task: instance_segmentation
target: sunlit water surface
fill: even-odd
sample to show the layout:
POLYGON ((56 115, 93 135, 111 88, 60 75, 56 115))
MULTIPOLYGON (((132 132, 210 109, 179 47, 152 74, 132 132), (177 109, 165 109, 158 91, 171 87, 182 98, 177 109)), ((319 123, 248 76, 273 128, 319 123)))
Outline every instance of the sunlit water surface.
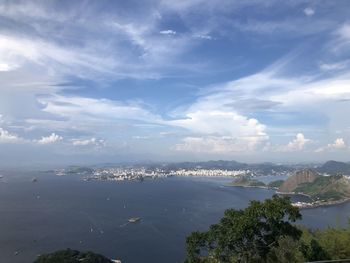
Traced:
MULTIPOLYGON (((185 254, 185 238, 191 231, 204 230, 220 219, 227 208, 245 208, 251 200, 261 200, 271 197, 275 191, 264 189, 230 187, 231 178, 183 177, 175 177, 137 182, 112 182, 102 181, 86 182, 77 176, 60 177, 47 173, 21 173, 7 172, 0 182, 0 252, 1 262, 18 263, 33 262, 38 254, 68 248, 83 250, 91 250, 105 255, 111 258, 121 259, 123 263, 152 262, 183 262, 185 254), (128 219, 135 216, 143 218, 139 223, 127 224, 128 219), (38 178, 37 183, 31 180, 34 176, 38 178)), ((303 219, 300 223, 313 228, 323 228, 327 226, 345 226, 350 215, 350 202, 341 205, 302 210, 303 219)))

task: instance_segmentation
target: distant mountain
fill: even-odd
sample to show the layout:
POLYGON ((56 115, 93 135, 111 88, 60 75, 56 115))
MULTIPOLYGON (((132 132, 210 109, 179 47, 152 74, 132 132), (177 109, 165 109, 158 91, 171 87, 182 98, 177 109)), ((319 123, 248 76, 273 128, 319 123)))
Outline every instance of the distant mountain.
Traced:
POLYGON ((332 160, 330 161, 328 161, 321 166, 317 168, 317 171, 321 173, 334 174, 345 174, 349 175, 350 173, 350 163, 334 161, 332 160))
POLYGON ((290 177, 280 186, 279 191, 282 192, 294 192, 297 187, 302 184, 307 183, 312 183, 316 178, 320 176, 316 171, 310 169, 306 169, 297 172, 292 176, 290 177))

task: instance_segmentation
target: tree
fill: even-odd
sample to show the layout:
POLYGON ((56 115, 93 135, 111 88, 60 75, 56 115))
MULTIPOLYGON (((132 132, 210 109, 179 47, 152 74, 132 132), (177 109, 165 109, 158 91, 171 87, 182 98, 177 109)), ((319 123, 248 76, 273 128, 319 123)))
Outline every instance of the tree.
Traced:
POLYGON ((94 252, 81 252, 76 250, 66 249, 67 250, 62 250, 55 252, 39 256, 38 259, 33 263, 63 263, 61 262, 68 263, 82 263, 80 262, 89 263, 111 263, 113 262, 109 259, 101 255, 93 253, 94 252))
POLYGON ((346 229, 336 228, 328 228, 322 231, 316 231, 315 236, 319 243, 324 249, 327 254, 332 259, 346 259, 350 258, 350 228, 346 229))
POLYGON ((226 210, 224 216, 219 223, 211 226, 207 232, 193 232, 187 239, 187 263, 202 262, 261 262, 266 261, 267 256, 271 249, 278 246, 279 237, 289 237, 293 240, 298 240, 303 232, 290 223, 302 218, 298 208, 292 206, 289 198, 282 198, 275 195, 270 199, 268 199, 263 202, 257 201, 251 201, 250 205, 244 210, 240 210, 230 209, 226 210))
POLYGON ((300 250, 300 243, 296 240, 288 236, 281 236, 278 240, 278 246, 271 248, 270 252, 267 255, 267 262, 291 263, 299 263, 305 262, 305 258, 303 254, 300 250))

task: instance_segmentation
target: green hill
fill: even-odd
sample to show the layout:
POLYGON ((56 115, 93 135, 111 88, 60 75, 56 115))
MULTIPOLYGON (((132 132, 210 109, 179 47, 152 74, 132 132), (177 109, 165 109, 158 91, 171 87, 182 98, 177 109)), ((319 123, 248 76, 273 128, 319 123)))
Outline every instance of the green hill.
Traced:
POLYGON ((345 177, 341 175, 336 175, 332 176, 320 176, 316 178, 313 182, 309 183, 303 183, 297 186, 293 192, 302 193, 309 195, 314 199, 326 201, 343 199, 350 198, 350 180, 345 177))
POLYGON ((284 180, 275 180, 277 181, 273 181, 269 183, 268 182, 268 187, 275 188, 279 188, 284 182, 284 180))
POLYGON ((350 198, 350 180, 346 177, 342 175, 337 175, 325 176, 321 175, 314 170, 306 169, 297 172, 292 176, 287 179, 279 188, 279 192, 286 193, 292 192, 293 193, 300 193, 308 195, 315 201, 335 201, 342 200, 350 198))
POLYGON ((262 182, 255 179, 252 179, 248 177, 241 177, 233 182, 232 185, 235 186, 253 187, 264 187, 266 186, 265 183, 262 182))
POLYGON ((294 192, 297 187, 302 184, 307 183, 312 183, 316 178, 320 176, 316 171, 309 169, 303 169, 305 170, 298 171, 292 176, 287 179, 287 180, 283 182, 279 189, 280 192, 294 192))

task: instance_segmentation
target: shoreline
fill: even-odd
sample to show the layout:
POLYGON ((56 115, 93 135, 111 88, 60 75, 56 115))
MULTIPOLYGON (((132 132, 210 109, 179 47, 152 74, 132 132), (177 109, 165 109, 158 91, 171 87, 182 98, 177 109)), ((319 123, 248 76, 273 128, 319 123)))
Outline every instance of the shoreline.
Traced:
POLYGON ((350 198, 346 198, 346 199, 337 200, 333 201, 318 201, 311 203, 303 203, 301 202, 293 203, 293 205, 300 208, 301 209, 309 209, 313 208, 322 207, 333 206, 342 204, 346 203, 350 201, 350 198))
MULTIPOLYGON (((301 209, 310 209, 319 207, 323 207, 338 205, 345 203, 350 201, 350 198, 347 198, 338 200, 330 201, 314 201, 309 203, 303 202, 295 202, 291 204, 301 209)), ((278 191, 278 188, 271 187, 265 186, 252 186, 246 185, 248 186, 242 185, 228 185, 231 186, 235 187, 252 188, 267 189, 272 190, 276 190, 275 193, 279 195, 284 195, 286 196, 291 195, 289 196, 294 195, 294 196, 299 195, 307 197, 311 199, 312 201, 312 197, 309 195, 304 193, 286 192, 282 192, 278 191)))

